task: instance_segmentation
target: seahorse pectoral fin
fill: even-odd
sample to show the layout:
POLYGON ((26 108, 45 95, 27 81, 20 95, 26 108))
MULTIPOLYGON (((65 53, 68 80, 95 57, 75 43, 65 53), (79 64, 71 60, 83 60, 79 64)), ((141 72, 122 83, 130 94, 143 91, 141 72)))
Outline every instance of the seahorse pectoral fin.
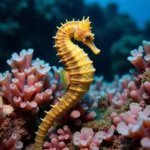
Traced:
POLYGON ((62 84, 65 89, 69 86, 70 83, 69 74, 65 69, 61 69, 60 72, 60 79, 62 84))

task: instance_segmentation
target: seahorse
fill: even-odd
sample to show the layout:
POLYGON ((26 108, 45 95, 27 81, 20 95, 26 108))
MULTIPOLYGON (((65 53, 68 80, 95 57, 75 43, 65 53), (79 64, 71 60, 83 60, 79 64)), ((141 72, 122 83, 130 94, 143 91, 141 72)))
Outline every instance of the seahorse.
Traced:
POLYGON ((73 43, 72 39, 74 39, 81 42, 86 45, 92 50, 94 54, 99 54, 100 50, 95 46, 93 41, 94 39, 94 35, 91 31, 91 27, 90 25, 91 23, 88 16, 87 20, 83 18, 81 21, 75 21, 73 18, 73 21, 68 22, 68 21, 59 28, 59 26, 55 38, 55 43, 54 47, 56 48, 58 52, 57 55, 61 57, 60 62, 64 63, 65 69, 61 70, 60 76, 62 81, 62 83, 66 89, 66 91, 65 95, 61 98, 59 98, 59 102, 55 105, 53 105, 50 111, 46 112, 46 115, 44 119, 41 119, 42 121, 36 133, 35 144, 36 150, 42 150, 44 139, 48 130, 58 118, 58 117, 62 116, 65 112, 76 104, 83 96, 89 89, 91 84, 94 79, 94 75, 95 69, 93 66, 93 62, 89 59, 88 54, 87 54, 77 45, 73 43))

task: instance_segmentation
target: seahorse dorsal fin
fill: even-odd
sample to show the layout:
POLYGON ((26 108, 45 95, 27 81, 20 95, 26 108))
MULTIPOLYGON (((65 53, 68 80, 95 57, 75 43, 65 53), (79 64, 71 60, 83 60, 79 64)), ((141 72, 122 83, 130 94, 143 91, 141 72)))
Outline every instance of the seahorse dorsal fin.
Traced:
POLYGON ((65 90, 66 88, 67 90, 68 85, 69 87, 70 82, 69 78, 69 74, 65 69, 61 69, 60 72, 60 79, 62 84, 65 90))

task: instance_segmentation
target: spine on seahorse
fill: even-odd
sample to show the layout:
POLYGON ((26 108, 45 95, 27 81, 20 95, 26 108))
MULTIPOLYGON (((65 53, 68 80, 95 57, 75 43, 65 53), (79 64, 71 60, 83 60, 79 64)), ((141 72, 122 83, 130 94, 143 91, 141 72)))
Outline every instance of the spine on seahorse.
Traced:
MULTIPOLYGON (((56 37, 55 36, 56 43, 54 47, 56 47, 58 52, 57 55, 61 57, 60 61, 64 64, 65 68, 65 74, 68 81, 67 86, 67 90, 65 94, 62 98, 59 98, 59 103, 55 104, 57 105, 52 106, 52 109, 48 112, 46 112, 46 115, 44 119, 41 119, 42 121, 37 132, 36 133, 35 144, 36 150, 41 150, 43 145, 44 138, 47 133, 48 129, 51 127, 58 117, 62 115, 69 109, 79 101, 82 97, 89 89, 94 77, 94 74, 95 70, 93 66, 93 62, 89 59, 88 55, 80 48, 71 41, 72 38, 76 38, 78 40, 75 34, 77 30, 85 31, 81 27, 84 25, 79 21, 73 21, 71 22, 67 22, 61 26, 58 30, 56 37)), ((88 21, 89 24, 89 20, 81 20, 85 23, 88 21)), ((94 51, 98 54, 98 49, 94 51)), ((89 30, 90 32, 89 28, 86 32, 89 30)))

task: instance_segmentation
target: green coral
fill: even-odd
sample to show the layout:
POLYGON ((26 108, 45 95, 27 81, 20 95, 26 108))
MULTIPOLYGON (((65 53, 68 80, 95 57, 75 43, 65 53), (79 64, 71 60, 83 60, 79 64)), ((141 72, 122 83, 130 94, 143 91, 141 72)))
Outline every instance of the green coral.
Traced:
POLYGON ((146 70, 143 74, 143 78, 142 76, 141 82, 145 82, 146 81, 150 82, 150 70, 147 71, 146 70))
POLYGON ((128 100, 124 106, 125 107, 123 107, 120 109, 115 109, 111 108, 103 109, 95 108, 91 109, 91 110, 95 111, 97 115, 95 119, 95 120, 83 123, 82 126, 85 127, 89 128, 93 128, 94 131, 109 131, 107 130, 111 127, 112 123, 112 120, 111 122, 110 116, 112 112, 116 112, 118 114, 122 113, 128 110, 129 110, 129 105, 132 101, 132 99, 128 99, 128 100))
POLYGON ((94 131, 99 131, 103 130, 107 131, 111 126, 111 121, 110 117, 107 116, 109 115, 105 115, 109 112, 107 112, 108 110, 105 111, 104 109, 94 108, 93 110, 96 112, 97 116, 95 119, 95 120, 87 122, 82 124, 83 127, 92 128, 93 128, 94 131))
POLYGON ((98 107, 104 109, 107 107, 107 101, 106 96, 101 96, 98 100, 98 107))

